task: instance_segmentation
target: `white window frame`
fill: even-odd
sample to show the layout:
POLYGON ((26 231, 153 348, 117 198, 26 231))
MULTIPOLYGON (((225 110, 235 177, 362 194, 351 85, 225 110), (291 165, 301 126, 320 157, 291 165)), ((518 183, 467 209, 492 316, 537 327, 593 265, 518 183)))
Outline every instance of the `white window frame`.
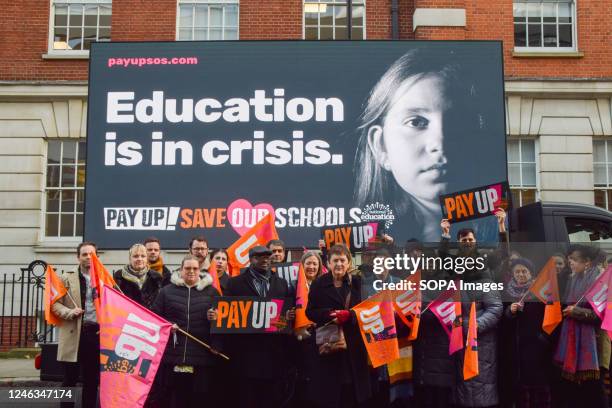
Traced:
MULTIPOLYGON (((577 0, 571 0, 571 15, 572 21, 571 25, 572 29, 572 47, 545 47, 543 41, 543 22, 540 23, 542 35, 542 46, 514 46, 514 52, 530 52, 553 53, 557 53, 578 52, 578 46, 577 13, 577 0)), ((558 4, 565 1, 544 0, 539 2, 541 5, 545 3, 552 3, 557 4, 557 17, 558 15, 558 4)), ((513 1, 513 8, 515 3, 534 4, 539 3, 535 1, 522 0, 520 1, 513 1)), ((558 32, 559 24, 557 21, 555 24, 557 28, 557 42, 559 37, 558 32)), ((513 11, 513 42, 514 40, 514 15, 513 11)), ((528 30, 528 17, 526 17, 526 30, 528 30)), ((528 42, 528 36, 526 33, 526 39, 528 42)))
MULTIPOLYGON (((511 191, 518 190, 535 190, 535 200, 536 202, 541 200, 540 195, 540 176, 539 147, 539 142, 537 139, 529 138, 508 138, 506 143, 514 142, 518 142, 519 150, 519 161, 510 162, 507 157, 508 172, 510 164, 518 164, 520 173, 521 183, 520 185, 513 184, 509 184, 511 191), (523 181, 523 169, 522 165, 528 163, 533 163, 531 162, 523 161, 522 156, 522 143, 525 141, 529 141, 534 143, 535 171, 535 186, 526 186, 522 185, 523 181)), ((523 205, 522 191, 519 195, 520 203, 513 202, 513 207, 519 207, 523 205)))
MULTIPOLYGON (((112 20, 112 0, 50 0, 49 9, 48 38, 48 55, 60 57, 62 56, 71 57, 89 57, 89 50, 54 49, 55 21, 55 4, 63 4, 67 5, 74 4, 106 5, 111 5, 111 22, 112 20)), ((98 17, 97 32, 99 32, 99 12, 98 17)), ((83 27, 84 21, 82 24, 82 29, 83 27)), ((69 19, 69 14, 67 18, 69 19)))
MULTIPOLYGON (((237 37, 235 40, 240 40, 240 0, 178 0, 177 3, 176 13, 175 38, 176 41, 203 41, 201 40, 179 40, 180 30, 180 7, 183 5, 233 5, 237 6, 238 10, 236 29, 237 31, 237 37)), ((225 35, 225 13, 223 13, 222 34, 223 38, 225 35)), ((191 27, 193 39, 195 36, 195 26, 193 23, 191 27)), ((208 33, 207 37, 210 38, 210 25, 208 25, 208 33)), ((210 7, 208 21, 210 22, 210 7)), ((207 40, 210 41, 220 41, 218 40, 207 40)), ((221 39, 225 41, 225 38, 221 39)))
POLYGON ((612 204, 608 200, 608 196, 607 191, 612 190, 612 178, 610 177, 608 169, 612 166, 612 157, 608 157, 608 143, 612 144, 612 141, 605 139, 593 139, 593 145, 596 142, 603 142, 604 144, 605 162, 595 162, 595 150, 593 147, 593 173, 596 164, 601 164, 605 165, 606 181, 606 186, 599 186, 595 185, 595 181, 593 176, 593 198, 595 198, 595 191, 598 190, 606 191, 606 195, 605 201, 606 209, 610 210, 612 204))
MULTIPOLYGON (((41 207, 40 236, 40 242, 57 243, 72 243, 82 241, 82 235, 60 236, 61 228, 61 195, 60 195, 58 211, 58 235, 52 236, 46 234, 47 208, 47 192, 50 190, 71 190, 76 192, 80 190, 84 191, 86 186, 77 187, 76 176, 77 178, 76 167, 78 162, 79 144, 85 142, 85 138, 71 139, 60 138, 62 139, 46 139, 45 161, 43 183, 43 190, 41 207), (59 187, 47 187, 47 178, 49 166, 49 143, 53 141, 61 142, 62 146, 60 152, 60 159, 63 155, 63 149, 64 143, 69 142, 76 144, 75 167, 75 187, 62 187, 61 171, 59 177, 59 187)), ((76 228, 76 218, 73 219, 73 232, 76 228)), ((81 213, 82 218, 84 227, 84 220, 85 208, 81 213)), ((78 213, 75 208, 72 212, 66 212, 74 215, 78 213)), ((86 162, 78 166, 86 169, 86 162)), ((57 167, 62 167, 61 160, 57 167)))
MULTIPOLYGON (((305 40, 306 24, 306 18, 305 7, 307 3, 312 3, 332 5, 347 5, 346 0, 302 0, 302 39, 305 40)), ((363 20, 363 34, 362 39, 364 40, 368 38, 366 37, 367 31, 367 0, 360 0, 364 3, 358 5, 363 7, 364 11, 363 20)), ((320 31, 321 27, 320 22, 320 15, 319 13, 317 29, 318 27, 318 37, 320 37, 320 31)), ((335 36, 335 19, 333 19, 332 31, 335 36)), ((318 39, 312 41, 320 41, 318 39)))

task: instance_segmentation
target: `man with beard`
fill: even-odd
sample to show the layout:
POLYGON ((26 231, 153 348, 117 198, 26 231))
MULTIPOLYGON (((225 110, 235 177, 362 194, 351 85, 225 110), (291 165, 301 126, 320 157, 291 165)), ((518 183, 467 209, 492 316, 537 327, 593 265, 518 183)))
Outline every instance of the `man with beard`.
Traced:
POLYGON ((208 242, 206 238, 202 236, 196 236, 191 239, 189 246, 189 254, 195 256, 198 260, 200 268, 200 273, 202 276, 205 271, 207 273, 210 266, 209 251, 208 242))
MULTIPOLYGON (((473 228, 464 228, 458 231, 457 235, 458 245, 457 257, 469 257, 473 258, 482 257, 486 257, 486 264, 488 271, 490 277, 496 276, 495 271, 502 265, 504 260, 509 257, 509 245, 505 222, 506 218, 506 213, 503 209, 499 208, 495 213, 498 222, 499 240, 499 246, 496 250, 485 253, 478 248, 477 242, 473 228)), ((438 254, 441 258, 454 257, 450 253, 450 222, 446 219, 442 219, 440 224, 442 231, 441 241, 438 250, 438 254)))
POLYGON ((165 286, 170 283, 171 272, 168 268, 164 263, 161 254, 160 240, 155 237, 150 237, 145 239, 143 243, 146 249, 147 257, 147 261, 150 269, 157 271, 162 277, 162 286, 165 286))
POLYGON ((285 262, 286 258, 286 252, 285 245, 283 241, 279 239, 274 239, 269 241, 266 245, 267 248, 272 254, 270 258, 272 264, 281 263, 285 262))

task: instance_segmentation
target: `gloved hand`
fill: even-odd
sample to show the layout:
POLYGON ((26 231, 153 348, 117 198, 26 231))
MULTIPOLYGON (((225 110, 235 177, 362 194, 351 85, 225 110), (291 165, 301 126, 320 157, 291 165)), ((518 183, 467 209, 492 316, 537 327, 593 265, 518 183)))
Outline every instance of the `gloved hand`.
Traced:
POLYGON ((348 321, 350 317, 350 311, 346 310, 335 310, 330 313, 330 317, 335 318, 336 318, 337 322, 337 324, 342 325, 348 321))

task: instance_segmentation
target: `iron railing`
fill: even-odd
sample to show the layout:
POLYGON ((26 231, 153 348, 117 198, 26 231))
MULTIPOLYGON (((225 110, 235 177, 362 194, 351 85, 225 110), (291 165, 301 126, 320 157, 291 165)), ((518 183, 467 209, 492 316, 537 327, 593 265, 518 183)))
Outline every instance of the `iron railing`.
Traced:
POLYGON ((20 268, 20 273, 5 274, 0 281, 0 301, 1 305, 0 316, 0 350, 7 350, 12 348, 31 347, 43 342, 51 342, 55 340, 55 333, 53 326, 47 325, 44 316, 43 296, 44 292, 46 263, 41 260, 35 260, 26 267, 20 268))

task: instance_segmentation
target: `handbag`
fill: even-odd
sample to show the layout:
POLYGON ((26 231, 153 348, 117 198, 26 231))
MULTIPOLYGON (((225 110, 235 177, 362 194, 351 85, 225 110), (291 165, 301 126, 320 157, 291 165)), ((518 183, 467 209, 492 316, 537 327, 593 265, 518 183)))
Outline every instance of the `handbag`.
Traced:
MULTIPOLYGON (((331 322, 315 330, 315 341, 318 348, 319 355, 326 355, 347 349, 347 345, 343 330, 341 326, 331 322)), ((349 308, 351 296, 350 285, 349 283, 349 292, 345 301, 345 309, 349 308)))

